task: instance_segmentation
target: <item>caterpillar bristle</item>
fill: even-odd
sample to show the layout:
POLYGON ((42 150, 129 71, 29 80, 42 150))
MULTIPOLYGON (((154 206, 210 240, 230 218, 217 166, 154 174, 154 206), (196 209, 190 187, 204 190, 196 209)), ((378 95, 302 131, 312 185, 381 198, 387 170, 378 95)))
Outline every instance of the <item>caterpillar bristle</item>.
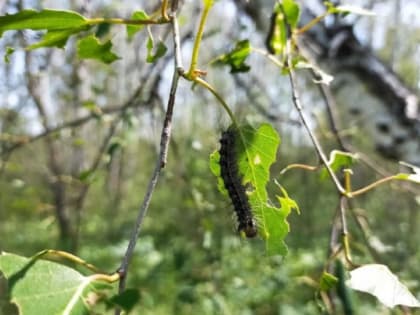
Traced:
POLYGON ((258 232, 257 226, 253 217, 251 207, 246 193, 246 189, 242 182, 242 178, 239 173, 236 148, 237 130, 233 127, 231 127, 222 133, 222 136, 220 141, 221 145, 219 152, 220 156, 221 177, 222 177, 225 187, 232 202, 238 222, 238 232, 243 233, 246 237, 251 238, 256 236, 258 232))

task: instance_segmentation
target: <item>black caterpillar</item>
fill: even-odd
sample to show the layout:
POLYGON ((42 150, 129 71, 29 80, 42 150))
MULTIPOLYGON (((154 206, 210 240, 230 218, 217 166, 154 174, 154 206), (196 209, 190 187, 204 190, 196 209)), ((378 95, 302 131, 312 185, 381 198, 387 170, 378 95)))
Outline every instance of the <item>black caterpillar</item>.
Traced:
POLYGON ((257 227, 253 218, 250 204, 247 196, 245 187, 242 184, 242 179, 239 173, 236 152, 236 143, 237 133, 234 127, 231 127, 222 133, 222 137, 220 141, 221 147, 219 151, 220 157, 221 177, 234 207, 238 222, 238 232, 242 232, 249 238, 255 237, 257 234, 257 227))

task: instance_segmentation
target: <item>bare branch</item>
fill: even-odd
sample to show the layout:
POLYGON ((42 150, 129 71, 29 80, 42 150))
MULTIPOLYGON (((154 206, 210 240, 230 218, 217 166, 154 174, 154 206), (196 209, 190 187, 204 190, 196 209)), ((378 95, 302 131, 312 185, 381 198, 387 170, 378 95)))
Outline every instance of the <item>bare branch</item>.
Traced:
MULTIPOLYGON (((180 64, 180 57, 181 55, 179 51, 180 47, 179 34, 175 11, 171 16, 175 54, 175 67, 172 80, 169 98, 161 135, 160 148, 160 153, 153 173, 148 185, 148 187, 142 203, 139 209, 138 214, 130 240, 121 264, 118 271, 121 277, 119 285, 119 292, 121 293, 125 288, 128 268, 133 255, 134 251, 144 218, 147 212, 152 196, 160 175, 162 169, 166 165, 169 142, 171 134, 173 110, 175 104, 175 100, 180 74, 183 70, 180 64)), ((120 314, 120 310, 116 310, 116 314, 120 314)))
MULTIPOLYGON (((292 99, 295 106, 298 112, 304 126, 307 132, 310 137, 316 151, 319 157, 326 168, 337 189, 340 194, 345 194, 345 191, 340 182, 331 168, 328 163, 327 159, 319 142, 309 126, 302 107, 297 89, 296 84, 295 74, 293 69, 291 52, 289 47, 287 62, 289 70, 289 78, 291 86, 292 92, 292 99)), ((291 44, 289 40, 288 46, 290 47, 291 44)))

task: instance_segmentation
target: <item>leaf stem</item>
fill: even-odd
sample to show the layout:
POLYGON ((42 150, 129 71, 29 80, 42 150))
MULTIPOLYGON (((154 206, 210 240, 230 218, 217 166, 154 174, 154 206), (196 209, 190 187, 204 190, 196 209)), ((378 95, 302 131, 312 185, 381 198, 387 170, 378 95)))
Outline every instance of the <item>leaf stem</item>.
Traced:
POLYGON ((351 193, 351 177, 352 173, 351 169, 344 169, 344 183, 345 187, 344 187, 347 194, 351 193))
POLYGON ((295 31, 296 34, 301 34, 307 31, 317 24, 323 19, 330 14, 332 13, 328 11, 325 13, 314 18, 309 22, 307 24, 300 28, 295 31))
POLYGON ((299 168, 299 169, 303 169, 309 171, 316 171, 318 168, 318 166, 314 166, 305 164, 294 163, 288 165, 283 169, 280 172, 280 174, 283 174, 292 169, 299 168))
POLYGON ((346 216, 346 204, 347 197, 343 195, 340 198, 340 203, 339 207, 341 223, 342 227, 342 244, 344 251, 345 260, 352 266, 354 266, 354 264, 352 260, 350 252, 350 248, 348 236, 348 232, 346 216))
POLYGON ((93 265, 86 262, 79 257, 67 252, 63 251, 47 249, 38 253, 31 257, 31 260, 46 259, 46 260, 57 261, 57 258, 65 259, 66 260, 82 266, 91 271, 97 273, 103 273, 103 272, 93 265))
POLYGON ((378 180, 362 188, 355 191, 349 193, 349 197, 354 197, 362 194, 365 193, 370 190, 377 187, 382 184, 392 180, 396 180, 400 179, 396 176, 398 175, 392 175, 394 176, 389 176, 378 180))
POLYGON ((163 19, 167 21, 169 21, 169 16, 168 18, 167 12, 168 0, 164 0, 162 1, 161 10, 161 14, 163 19))
POLYGON ((284 68, 284 64, 273 55, 266 51, 260 48, 252 47, 251 46, 251 50, 257 53, 266 57, 273 63, 281 68, 284 68))
POLYGON ((212 93, 216 98, 225 110, 229 116, 231 120, 233 125, 238 128, 238 125, 235 118, 233 113, 227 104, 222 97, 209 83, 202 79, 198 77, 195 77, 193 81, 198 84, 204 87, 212 93))
POLYGON ((109 18, 92 18, 94 19, 89 19, 85 22, 89 25, 94 25, 103 23, 114 24, 134 25, 138 25, 159 24, 164 24, 169 23, 169 20, 165 20, 164 18, 156 19, 158 20, 148 19, 144 19, 140 20, 134 19, 109 18))
POLYGON ((204 30, 204 28, 208 15, 213 3, 213 0, 204 0, 205 5, 202 13, 200 21, 198 30, 196 36, 193 48, 190 67, 186 76, 190 79, 194 79, 196 75, 195 72, 197 65, 199 50, 204 30))

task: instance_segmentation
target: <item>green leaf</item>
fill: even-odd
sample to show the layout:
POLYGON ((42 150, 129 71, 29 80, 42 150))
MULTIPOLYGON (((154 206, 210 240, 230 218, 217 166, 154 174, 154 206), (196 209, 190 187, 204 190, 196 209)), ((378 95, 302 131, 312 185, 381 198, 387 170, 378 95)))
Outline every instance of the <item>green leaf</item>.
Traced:
POLYGON ((109 23, 100 23, 97 27, 95 34, 96 37, 100 38, 104 37, 108 34, 109 34, 111 28, 111 24, 109 23))
POLYGON ((283 0, 282 2, 283 10, 286 16, 287 23, 290 25, 291 29, 295 29, 298 24, 299 19, 300 15, 300 7, 298 3, 294 0, 283 0))
POLYGON ((112 45, 110 40, 102 44, 100 42, 98 38, 93 35, 84 38, 78 41, 77 49, 79 57, 83 59, 95 59, 108 64, 120 58, 115 54, 111 51, 112 45))
MULTIPOLYGON (((128 38, 131 39, 137 32, 141 31, 144 27, 144 25, 127 25, 126 29, 128 38)), ((143 11, 141 9, 140 11, 136 11, 132 14, 131 19, 134 20, 147 20, 151 18, 143 11)))
POLYGON ((231 73, 246 72, 250 70, 250 66, 244 63, 251 51, 249 40, 244 40, 237 42, 233 50, 228 53, 221 56, 215 62, 231 66, 231 73))
POLYGON ((15 14, 8 14, 4 16, 0 16, 0 37, 4 31, 11 30, 21 30, 25 29, 40 30, 59 30, 80 28, 87 25, 88 20, 78 13, 73 11, 59 10, 44 10, 40 11, 30 10, 23 10, 15 14))
MULTIPOLYGON (((276 159, 277 150, 280 140, 279 136, 270 124, 263 124, 257 129, 248 125, 240 126, 237 130, 236 148, 235 149, 239 172, 242 177, 242 183, 247 189, 247 193, 253 214, 257 221, 259 233, 266 243, 266 251, 268 255, 274 255, 278 254, 285 255, 287 252, 287 248, 284 242, 285 237, 289 231, 289 226, 286 219, 292 208, 297 207, 296 203, 287 196, 287 192, 283 197, 276 196, 281 207, 277 207, 269 200, 266 186, 269 180, 270 174, 269 170, 271 165, 276 159)), ((211 170, 218 178, 218 187, 222 192, 226 192, 220 174, 220 166, 218 165, 220 157, 219 153, 215 152, 210 157, 210 166, 211 170)))
POLYGON ((80 181, 88 183, 88 182, 92 181, 93 176, 95 173, 95 171, 90 169, 88 169, 80 172, 78 178, 80 181))
MULTIPOLYGON (((329 159, 328 164, 334 172, 338 171, 342 168, 350 168, 358 158, 357 155, 347 152, 345 152, 337 150, 333 150, 330 154, 330 158, 329 159)), ((328 178, 328 172, 325 167, 321 170, 321 178, 326 179, 324 178, 328 178)))
POLYGON ((74 34, 88 29, 85 27, 82 28, 69 29, 59 30, 51 30, 46 33, 43 37, 42 40, 28 47, 28 49, 34 49, 42 47, 54 47, 63 48, 65 45, 69 37, 74 34))
POLYGON ((136 289, 128 289, 119 294, 114 296, 110 298, 106 303, 110 306, 116 306, 116 305, 123 309, 125 312, 129 313, 133 308, 139 301, 140 297, 140 292, 136 289))
POLYGON ((153 39, 150 35, 147 42, 147 56, 146 61, 149 63, 153 63, 163 56, 164 56, 167 50, 167 48, 163 42, 159 41, 156 47, 154 55, 153 53, 154 43, 153 39))
POLYGON ((15 49, 11 47, 6 47, 6 52, 4 56, 4 61, 5 63, 9 63, 10 61, 10 56, 14 53, 15 49))
POLYGON ((16 255, 2 252, 0 256, 0 270, 6 277, 8 284, 8 294, 10 299, 19 309, 21 315, 61 314, 64 315, 84 315, 90 314, 86 300, 89 293, 95 291, 95 284, 93 278, 84 276, 75 270, 63 265, 54 262, 32 259, 16 255))
POLYGON ((336 286, 338 282, 338 278, 333 275, 329 273, 324 271, 321 278, 320 283, 320 290, 323 291, 327 291, 331 289, 336 286))
POLYGON ((267 43, 269 47, 270 52, 274 54, 282 54, 286 47, 287 40, 288 34, 286 22, 280 5, 276 4, 274 10, 272 19, 270 27, 269 35, 267 39, 267 43))
POLYGON ((226 196, 228 196, 228 193, 225 187, 223 180, 220 175, 221 174, 221 170, 219 162, 220 160, 220 156, 219 151, 215 151, 210 155, 210 159, 209 163, 211 172, 217 177, 218 184, 218 188, 221 193, 226 196))

